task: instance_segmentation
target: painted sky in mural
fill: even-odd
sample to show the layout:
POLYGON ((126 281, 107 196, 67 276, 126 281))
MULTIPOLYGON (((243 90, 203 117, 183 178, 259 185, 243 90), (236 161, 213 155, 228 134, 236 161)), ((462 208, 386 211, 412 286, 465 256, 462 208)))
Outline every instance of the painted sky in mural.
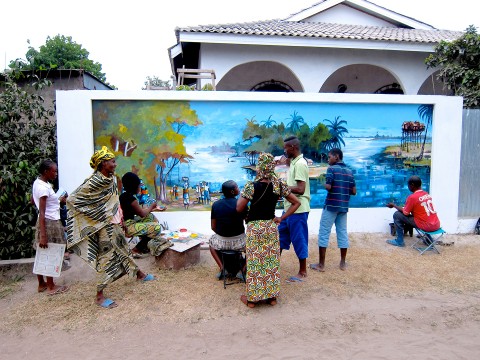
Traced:
MULTIPOLYGON (((187 191, 190 210, 207 208, 216 197, 222 182, 233 178, 241 187, 255 176, 253 169, 255 156, 245 156, 245 151, 268 151, 276 155, 282 155, 282 138, 295 133, 303 141, 305 156, 313 161, 310 167, 312 197, 311 204, 313 208, 322 208, 326 193, 323 186, 326 167, 325 154, 332 146, 340 146, 344 153, 344 161, 354 172, 357 185, 357 196, 351 198, 351 207, 379 207, 392 200, 402 202, 409 193, 405 180, 414 173, 421 177, 427 190, 429 186, 432 107, 415 104, 368 104, 299 102, 205 101, 93 101, 93 113, 95 146, 106 145, 117 149, 118 174, 132 170, 138 172, 150 190, 150 195, 169 205, 169 209, 184 208, 183 192, 187 191)), ((280 175, 284 174, 286 168, 279 168, 280 175)))

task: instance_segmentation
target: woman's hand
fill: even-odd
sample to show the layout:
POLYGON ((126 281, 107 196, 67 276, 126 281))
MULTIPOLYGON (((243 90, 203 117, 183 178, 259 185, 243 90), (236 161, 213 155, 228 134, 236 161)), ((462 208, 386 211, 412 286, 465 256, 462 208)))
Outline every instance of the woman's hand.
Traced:
POLYGON ((47 235, 40 235, 39 247, 42 248, 48 248, 48 242, 46 236, 47 235))
POLYGON ((66 200, 68 196, 69 195, 65 193, 65 194, 61 196, 58 198, 60 203, 63 204, 67 203, 66 202, 66 200))
POLYGON ((281 217, 274 217, 273 222, 274 220, 275 224, 279 225, 281 223, 282 219, 281 217))
POLYGON ((155 205, 151 211, 153 212, 154 211, 164 211, 168 208, 166 206, 160 205, 156 205, 156 207, 155 205))

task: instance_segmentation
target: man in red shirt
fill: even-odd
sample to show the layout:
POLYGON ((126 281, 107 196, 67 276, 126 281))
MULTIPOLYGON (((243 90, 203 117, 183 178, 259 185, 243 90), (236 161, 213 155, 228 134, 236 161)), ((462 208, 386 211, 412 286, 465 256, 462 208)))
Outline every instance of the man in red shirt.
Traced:
POLYGON ((422 182, 418 176, 411 176, 408 181, 408 188, 413 194, 408 196, 404 207, 397 206, 393 203, 388 203, 386 207, 398 209, 393 216, 394 222, 396 229, 397 238, 392 240, 387 240, 388 244, 400 247, 404 247, 404 226, 409 225, 429 232, 438 230, 440 227, 440 222, 433 205, 431 196, 425 191, 421 189, 422 182))

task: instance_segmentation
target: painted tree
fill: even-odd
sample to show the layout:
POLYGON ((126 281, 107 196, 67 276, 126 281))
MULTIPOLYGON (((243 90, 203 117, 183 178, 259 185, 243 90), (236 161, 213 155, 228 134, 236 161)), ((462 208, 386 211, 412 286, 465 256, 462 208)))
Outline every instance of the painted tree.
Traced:
POLYGON ((333 148, 340 148, 345 145, 343 138, 344 134, 348 133, 348 129, 342 125, 347 124, 347 120, 340 120, 340 116, 336 116, 333 121, 328 119, 324 119, 324 121, 329 123, 326 126, 329 131, 331 136, 329 140, 327 141, 326 148, 329 150, 333 148))
POLYGON ((286 127, 294 134, 295 134, 299 131, 301 124, 304 124, 305 122, 304 118, 302 116, 298 115, 298 111, 294 111, 294 113, 290 115, 291 116, 285 120, 290 120, 286 127))
POLYGON ((433 106, 431 105, 424 104, 419 106, 417 112, 420 117, 425 123, 425 130, 423 142, 421 147, 421 151, 417 159, 422 160, 423 159, 426 140, 429 126, 432 124, 433 114, 433 106))
POLYGON ((262 123, 266 128, 270 128, 277 123, 276 122, 276 121, 272 119, 272 115, 270 115, 267 120, 263 121, 262 122, 262 123))
POLYGON ((153 183, 155 187, 155 198, 167 204, 168 200, 166 185, 169 177, 173 170, 182 163, 189 163, 193 157, 186 152, 184 141, 188 129, 202 124, 195 111, 191 109, 188 102, 182 101, 108 101, 94 105, 94 115, 98 122, 98 126, 103 127, 96 139, 97 145, 104 145, 111 146, 112 136, 135 143, 136 147, 129 156, 118 156, 117 174, 129 171, 135 171, 147 183, 153 183))

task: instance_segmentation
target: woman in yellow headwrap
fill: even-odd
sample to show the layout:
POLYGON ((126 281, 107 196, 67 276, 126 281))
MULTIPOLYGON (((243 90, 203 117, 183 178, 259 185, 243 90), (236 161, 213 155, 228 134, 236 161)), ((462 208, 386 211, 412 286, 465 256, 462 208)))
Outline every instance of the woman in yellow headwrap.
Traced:
POLYGON ((92 267, 97 273, 97 287, 96 304, 105 308, 112 308, 118 305, 112 300, 104 297, 103 292, 107 285, 127 274, 140 280, 145 281, 155 280, 154 275, 143 273, 136 264, 128 247, 122 227, 122 215, 119 200, 116 178, 114 174, 116 166, 115 155, 104 146, 101 150, 96 151, 90 159, 90 166, 94 169, 94 173, 68 197, 67 204, 68 211, 67 228, 67 247, 72 250, 92 267))
POLYGON ((277 226, 280 222, 295 212, 300 205, 299 201, 289 188, 284 180, 278 178, 275 173, 275 164, 274 157, 268 153, 261 153, 258 158, 256 169, 257 174, 254 182, 248 182, 242 191, 237 203, 236 211, 240 213, 244 211, 250 201, 250 206, 247 219, 246 244, 247 273, 246 280, 246 295, 241 295, 241 301, 252 309, 258 301, 265 300, 271 305, 275 305, 279 293, 280 281, 279 269, 280 261, 280 251, 279 236, 277 226), (280 217, 275 217, 275 209, 277 202, 282 196, 293 205, 280 217))

